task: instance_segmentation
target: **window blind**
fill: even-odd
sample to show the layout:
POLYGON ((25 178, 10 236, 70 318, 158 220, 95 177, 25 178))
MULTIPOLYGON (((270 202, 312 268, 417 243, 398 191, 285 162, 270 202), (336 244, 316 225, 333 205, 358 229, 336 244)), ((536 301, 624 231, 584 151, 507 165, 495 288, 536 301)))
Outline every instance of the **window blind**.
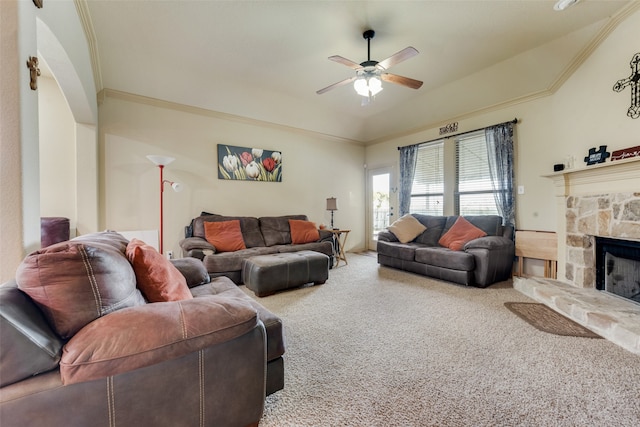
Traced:
POLYGON ((410 212, 431 215, 443 215, 444 173, 444 140, 440 140, 420 147, 417 156, 415 173, 412 188, 410 212))
POLYGON ((498 214, 490 174, 484 130, 462 136, 456 139, 456 190, 454 196, 456 213, 460 215, 481 215, 498 214))

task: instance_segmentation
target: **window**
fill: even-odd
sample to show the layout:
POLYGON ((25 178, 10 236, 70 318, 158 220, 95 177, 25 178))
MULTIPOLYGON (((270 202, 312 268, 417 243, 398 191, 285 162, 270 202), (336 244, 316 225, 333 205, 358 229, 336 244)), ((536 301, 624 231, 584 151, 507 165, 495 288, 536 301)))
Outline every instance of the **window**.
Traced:
POLYGON ((418 213, 430 215, 443 215, 444 210, 444 140, 442 140, 422 146, 418 150, 415 173, 412 188, 410 209, 410 213, 418 213))
POLYGON ((456 138, 456 188, 454 196, 456 214, 463 215, 499 215, 495 201, 494 192, 490 174, 485 135, 484 131, 479 131, 456 138))
POLYGON ((416 167, 412 188, 410 212, 431 215, 485 215, 490 214, 499 215, 495 200, 489 167, 485 135, 484 130, 456 137, 448 138, 420 146, 417 156, 416 167), (446 201, 453 202, 453 206, 444 206, 446 201), (450 185, 445 186, 445 179, 450 180, 450 185), (445 170, 447 164, 450 169, 455 167, 455 171, 451 170, 445 170))

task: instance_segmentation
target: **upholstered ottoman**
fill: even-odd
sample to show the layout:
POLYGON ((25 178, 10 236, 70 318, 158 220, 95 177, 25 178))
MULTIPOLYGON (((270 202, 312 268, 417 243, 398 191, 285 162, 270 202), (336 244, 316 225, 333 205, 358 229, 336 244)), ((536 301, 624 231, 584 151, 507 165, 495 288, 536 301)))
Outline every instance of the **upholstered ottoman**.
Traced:
POLYGON ((252 257, 243 261, 242 270, 242 279, 247 288, 252 290, 259 297, 271 295, 278 291, 299 286, 307 283, 322 284, 328 279, 329 269, 329 257, 322 253, 311 251, 301 251, 299 252, 270 254, 252 257))

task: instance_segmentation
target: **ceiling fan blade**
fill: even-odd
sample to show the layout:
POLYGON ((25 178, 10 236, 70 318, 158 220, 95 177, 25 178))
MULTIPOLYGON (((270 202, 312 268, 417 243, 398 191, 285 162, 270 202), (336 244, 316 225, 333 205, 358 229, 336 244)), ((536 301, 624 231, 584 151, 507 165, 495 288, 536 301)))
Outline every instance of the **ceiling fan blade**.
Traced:
POLYGON ((416 55, 419 53, 414 47, 408 47, 396 53, 384 60, 378 63, 378 66, 386 70, 395 65, 416 55))
POLYGON ((360 64, 338 55, 335 55, 328 58, 330 60, 340 63, 349 67, 356 70, 362 68, 360 64))
POLYGON ((419 89, 424 83, 421 81, 393 74, 387 73, 380 74, 380 78, 384 81, 402 85, 414 89, 419 89))
POLYGON ((329 91, 337 87, 345 85, 350 83, 356 80, 357 76, 352 77, 333 84, 317 91, 315 92, 319 95, 329 91))

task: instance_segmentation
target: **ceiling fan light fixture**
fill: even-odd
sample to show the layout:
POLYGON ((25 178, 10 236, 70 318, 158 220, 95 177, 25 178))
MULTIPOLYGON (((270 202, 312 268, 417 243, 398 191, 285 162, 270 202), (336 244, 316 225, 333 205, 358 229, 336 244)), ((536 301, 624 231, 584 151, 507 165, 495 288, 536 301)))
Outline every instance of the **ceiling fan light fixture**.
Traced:
POLYGON ((555 3, 554 8, 554 10, 558 11, 562 11, 574 5, 580 1, 581 0, 559 0, 555 3))
POLYGON ((370 91, 372 96, 374 96, 381 91, 383 90, 382 85, 380 79, 377 77, 373 77, 369 79, 369 89, 370 91))
POLYGON ((407 87, 413 89, 418 89, 422 86, 423 82, 421 81, 397 75, 387 73, 387 70, 391 67, 418 54, 417 50, 410 46, 381 61, 371 60, 370 51, 370 42, 376 33, 372 30, 368 30, 363 33, 363 37, 367 40, 367 60, 360 63, 353 61, 338 55, 331 56, 328 59, 344 65, 356 71, 356 75, 338 82, 316 91, 319 95, 325 93, 334 88, 349 84, 353 81, 354 88, 357 93, 368 101, 370 97, 375 95, 382 91, 382 80, 407 87))
POLYGON ((362 77, 357 79, 354 83, 354 88, 357 93, 362 96, 369 96, 369 87, 366 78, 362 77))
POLYGON ((354 83, 354 88, 358 94, 365 97, 374 96, 383 90, 381 80, 377 76, 369 77, 364 77, 364 76, 357 79, 354 83))

